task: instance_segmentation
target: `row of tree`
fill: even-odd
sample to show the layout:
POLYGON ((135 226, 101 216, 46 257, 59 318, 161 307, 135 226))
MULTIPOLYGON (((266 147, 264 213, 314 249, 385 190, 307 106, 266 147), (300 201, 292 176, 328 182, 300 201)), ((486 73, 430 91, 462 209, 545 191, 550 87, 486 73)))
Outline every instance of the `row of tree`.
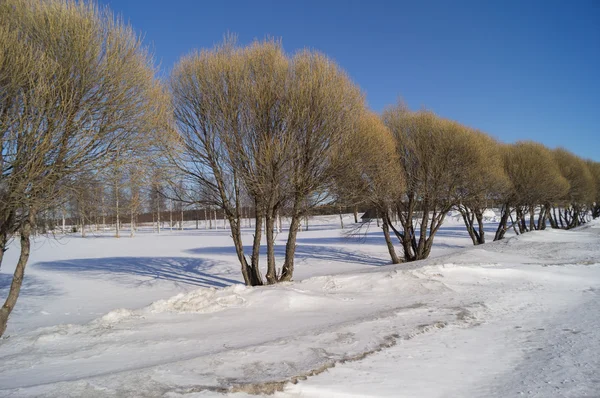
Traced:
POLYGON ((275 39, 240 47, 231 36, 220 45, 182 57, 165 83, 157 79, 151 58, 132 29, 105 9, 81 2, 58 0, 3 0, 0 4, 0 226, 0 263, 12 237, 20 239, 20 253, 7 299, 0 311, 0 335, 4 332, 9 315, 17 300, 29 255, 31 233, 39 221, 67 212, 83 227, 91 220, 106 225, 104 217, 113 216, 118 237, 121 217, 129 217, 132 228, 140 211, 154 213, 158 228, 166 200, 193 209, 216 209, 227 220, 245 283, 254 286, 292 280, 297 234, 302 220, 319 205, 369 207, 378 211, 392 262, 419 260, 429 255, 434 238, 449 210, 459 209, 475 245, 485 242, 483 214, 488 207, 500 207, 503 213, 494 239, 501 239, 510 227, 519 233, 545 227, 572 228, 583 222, 590 211, 599 217, 600 164, 584 161, 564 150, 551 150, 532 142, 503 145, 483 133, 425 111, 412 112, 400 103, 378 116, 368 110, 362 92, 334 62, 318 52, 305 50, 289 57, 275 39), (275 253, 276 220, 284 213, 290 220, 283 262, 278 265, 275 253), (249 214, 254 218, 253 246, 247 253, 242 243, 242 227, 249 214), (266 275, 261 274, 260 249, 262 240, 266 241, 266 275), (398 256, 392 237, 399 241, 403 253, 398 256))
POLYGON ((551 150, 536 142, 519 142, 515 144, 502 144, 485 134, 452 121, 441 118, 428 111, 411 112, 402 103, 387 109, 379 120, 375 115, 366 115, 361 128, 353 130, 355 135, 345 147, 336 189, 347 202, 368 203, 382 215, 384 237, 393 263, 401 262, 391 238, 391 230, 401 244, 404 262, 423 259, 429 255, 434 238, 449 211, 453 209, 459 210, 474 245, 485 243, 484 212, 491 208, 500 208, 501 214, 494 240, 502 239, 511 227, 518 234, 532 230, 544 229, 548 223, 554 228, 573 228, 585 222, 589 216, 600 217, 600 163, 584 160, 563 149, 551 150), (397 214, 402 228, 397 229, 391 221, 390 214, 397 214))

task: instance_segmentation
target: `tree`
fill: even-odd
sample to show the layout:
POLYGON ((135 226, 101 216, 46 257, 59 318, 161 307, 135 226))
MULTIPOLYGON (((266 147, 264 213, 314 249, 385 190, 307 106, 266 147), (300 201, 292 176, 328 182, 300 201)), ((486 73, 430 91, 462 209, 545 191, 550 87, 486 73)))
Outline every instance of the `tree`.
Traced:
POLYGON ((342 146, 336 161, 336 193, 348 203, 364 203, 382 215, 382 228, 387 247, 393 264, 400 262, 390 235, 390 229, 391 221, 390 212, 394 210, 395 201, 402 195, 404 188, 403 175, 395 146, 394 137, 378 116, 366 111, 357 124, 356 128, 352 130, 352 135, 347 138, 342 146))
POLYGON ((551 151, 541 144, 528 141, 505 146, 503 150, 503 157, 504 169, 512 185, 501 200, 503 204, 501 218, 494 240, 502 239, 509 228, 516 225, 519 229, 518 234, 531 230, 544 228, 547 212, 549 205, 565 195, 569 188, 569 182, 562 176, 551 151), (538 221, 536 225, 535 218, 536 209, 539 210, 538 221), (513 211, 516 215, 516 220, 511 219, 513 211), (529 213, 529 224, 526 218, 529 213), (510 225, 508 222, 509 217, 512 221, 510 225))
POLYGON ((62 190, 81 173, 101 169, 111 162, 115 152, 128 147, 137 135, 156 132, 161 117, 165 114, 150 58, 131 29, 105 9, 81 2, 54 0, 7 0, 0 3, 0 109, 1 165, 0 238, 5 249, 6 240, 18 232, 21 249, 8 296, 0 312, 0 335, 5 331, 8 318, 17 301, 30 251, 30 236, 36 215, 67 196, 62 190))
POLYGON ((259 267, 260 244, 264 221, 267 246, 267 284, 292 279, 296 236, 301 218, 309 208, 319 202, 334 176, 331 167, 332 155, 364 105, 361 93, 335 64, 321 54, 304 50, 291 59, 284 53, 279 42, 272 40, 254 43, 247 47, 237 47, 233 38, 228 38, 221 46, 184 57, 175 68, 170 81, 176 125, 179 139, 175 146, 166 142, 167 156, 182 175, 188 186, 202 186, 205 192, 204 205, 219 207, 227 218, 245 282, 248 286, 264 284, 259 267), (274 230, 277 214, 287 204, 291 219, 284 263, 279 273, 276 267, 274 251, 274 230), (242 203, 248 196, 253 203, 255 211, 255 231, 250 263, 246 258, 241 238, 242 203))
POLYGON ((509 181, 504 170, 500 145, 494 139, 482 132, 469 129, 469 144, 472 162, 464 167, 461 174, 461 179, 458 190, 458 200, 456 206, 460 213, 474 245, 485 244, 485 236, 483 215, 485 210, 495 205, 509 187, 509 181))
POLYGON ((302 219, 311 209, 325 201, 334 182, 336 167, 334 162, 335 156, 351 133, 365 109, 364 98, 361 92, 335 63, 320 53, 304 50, 293 57, 290 74, 291 106, 292 112, 290 124, 294 127, 290 130, 293 144, 290 158, 289 175, 290 190, 289 207, 290 225, 286 246, 284 263, 279 277, 279 281, 290 281, 293 276, 297 233, 302 219))
POLYGON ((589 160, 586 163, 594 179, 594 183, 595 189, 593 199, 590 205, 591 210, 592 208, 592 217, 595 219, 600 217, 600 162, 596 162, 589 160))
POLYGON ((557 164, 561 174, 569 184, 569 188, 562 197, 558 198, 556 202, 557 206, 552 206, 552 213, 548 208, 548 213, 549 219, 553 228, 564 228, 569 229, 580 225, 585 221, 585 217, 588 212, 590 204, 594 202, 595 194, 595 184, 594 177, 588 166, 584 160, 562 148, 553 151, 554 158, 557 164))
POLYGON ((443 223, 447 213, 459 200, 466 173, 477 163, 478 152, 472 149, 472 141, 470 131, 456 122, 440 118, 428 111, 411 112, 401 103, 384 111, 383 120, 394 136, 396 150, 406 185, 406 193, 397 199, 395 203, 402 227, 402 231, 390 226, 402 244, 405 262, 423 259, 429 256, 435 235, 443 223))

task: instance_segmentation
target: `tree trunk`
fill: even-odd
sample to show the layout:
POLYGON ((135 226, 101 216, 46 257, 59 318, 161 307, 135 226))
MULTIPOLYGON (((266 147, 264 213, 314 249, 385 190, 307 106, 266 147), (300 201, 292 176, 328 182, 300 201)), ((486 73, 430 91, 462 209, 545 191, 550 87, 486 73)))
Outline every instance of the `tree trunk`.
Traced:
POLYGON ((501 218, 497 229, 495 234, 494 241, 497 241, 503 239, 508 228, 508 221, 510 214, 510 205, 506 204, 502 206, 501 214, 501 218))
POLYGON ((14 307, 17 301, 23 281, 25 268, 27 264, 30 252, 30 244, 31 226, 33 218, 33 211, 20 230, 20 237, 21 249, 19 258, 14 273, 8 296, 4 304, 0 310, 0 336, 2 336, 6 330, 8 318, 14 307))
MULTIPOLYGON (((529 230, 532 231, 536 229, 535 221, 534 219, 535 209, 535 205, 534 207, 533 205, 529 207, 529 211, 530 215, 529 220, 529 230)), ((541 214, 540 212, 540 216, 541 218, 541 214)))
POLYGON ((239 225, 238 223, 231 223, 231 232, 234 243, 234 245, 238 259, 241 265, 241 270, 246 286, 255 286, 256 284, 252 277, 251 270, 247 262, 244 252, 239 225))
POLYGON ((474 211, 476 219, 478 224, 478 228, 479 232, 477 238, 478 244, 484 244, 485 242, 485 234, 483 216, 483 211, 480 209, 474 211))
POLYGON ((160 222, 161 224, 160 213, 160 207, 158 204, 157 209, 157 231, 160 235, 160 229, 161 227, 160 222))
POLYGON ((556 209, 553 205, 551 213, 549 209, 548 214, 548 219, 552 228, 557 230, 558 226, 556 211, 556 209))
POLYGON ((130 237, 133 238, 134 236, 134 213, 135 212, 131 211, 130 216, 130 237))
POLYGON ((281 272, 280 281, 291 281, 293 276, 294 268, 294 264, 295 254, 297 235, 300 225, 301 216, 297 214, 293 214, 290 223, 288 238, 286 244, 285 260, 281 272))
POLYGON ((268 284, 273 284, 277 282, 276 268, 274 246, 274 222, 275 222, 272 209, 267 209, 267 213, 265 219, 265 228, 267 248, 267 271, 266 278, 268 284))
POLYGON ((116 198, 116 238, 120 238, 120 228, 119 201, 119 197, 118 192, 117 190, 115 194, 116 198))
POLYGON ((478 234, 474 227, 474 223, 475 217, 474 212, 471 212, 467 206, 462 205, 458 205, 458 209, 461 214, 464 223, 468 233, 472 241, 473 245, 478 245, 479 243, 478 234))
POLYGON ((391 223, 387 211, 383 215, 383 225, 382 227, 387 247, 393 264, 399 264, 400 260, 396 252, 390 236, 389 227, 391 223))
POLYGON ((1 269, 4 253, 8 250, 7 246, 8 242, 8 235, 5 231, 1 231, 3 232, 0 232, 0 269, 1 269))
POLYGON ((353 210, 354 220, 355 223, 358 223, 358 210, 356 205, 353 210))
POLYGON ((340 205, 338 209, 339 211, 339 215, 341 227, 342 231, 344 229, 343 216, 342 212, 342 208, 340 205))
POLYGON ((172 233, 173 229, 173 202, 171 199, 169 207, 169 222, 170 230, 172 233))
POLYGON ((262 276, 260 272, 260 248, 262 236, 262 215, 255 211, 255 231, 253 239, 253 244, 251 262, 251 266, 254 277, 256 280, 260 281, 260 285, 262 285, 262 276))

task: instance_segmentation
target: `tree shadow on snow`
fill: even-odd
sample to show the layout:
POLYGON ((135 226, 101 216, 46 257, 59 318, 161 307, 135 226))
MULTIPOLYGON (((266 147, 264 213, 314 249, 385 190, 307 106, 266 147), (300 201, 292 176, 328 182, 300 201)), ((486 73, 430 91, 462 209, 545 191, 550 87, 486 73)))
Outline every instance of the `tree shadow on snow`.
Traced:
MULTIPOLYGON (((309 245, 297 245, 295 255, 296 260, 312 260, 330 261, 350 263, 355 263, 372 266, 380 266, 387 265, 391 262, 364 254, 329 246, 309 245)), ((187 250, 187 253, 199 255, 236 255, 234 246, 223 246, 221 247, 203 247, 187 250)), ((285 245, 275 245, 275 255, 279 257, 284 257, 285 253, 285 245)), ((260 253, 263 260, 266 255, 266 246, 262 244, 260 253)), ((251 247, 249 246, 243 248, 247 256, 251 251, 251 247)), ((327 238, 317 241, 326 242, 327 238)))
POLYGON ((72 273, 76 272, 93 273, 115 273, 146 277, 158 280, 162 280, 204 287, 225 287, 242 282, 236 280, 210 274, 210 270, 216 263, 199 258, 181 257, 110 257, 108 258, 94 258, 44 262, 36 263, 34 267, 41 269, 67 272, 72 273))
MULTIPOLYGON (((36 297, 45 296, 55 296, 60 294, 59 290, 37 277, 29 275, 25 275, 21 288, 20 295, 25 296, 38 296, 36 297)), ((13 273, 0 273, 0 297, 5 298, 8 292, 13 279, 13 273)))

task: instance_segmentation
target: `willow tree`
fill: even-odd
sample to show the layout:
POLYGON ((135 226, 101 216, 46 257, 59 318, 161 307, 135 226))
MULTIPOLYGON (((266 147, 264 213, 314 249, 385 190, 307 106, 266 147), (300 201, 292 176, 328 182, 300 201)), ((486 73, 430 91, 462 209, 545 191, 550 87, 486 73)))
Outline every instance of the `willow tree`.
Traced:
POLYGON ((2 173, 0 177, 0 237, 4 249, 9 238, 18 232, 21 250, 7 298, 0 312, 0 335, 5 331, 8 317, 17 302, 30 250, 30 236, 36 214, 65 197, 62 187, 69 187, 79 174, 98 170, 111 163, 114 153, 134 145, 140 135, 156 131, 160 118, 165 112, 159 97, 160 90, 155 80, 151 60, 132 30, 114 17, 108 10, 80 2, 57 0, 4 0, 0 5, 0 125, 2 173))
POLYGON ((395 211, 395 202, 402 194, 404 189, 403 176, 394 139, 390 131, 383 123, 380 117, 370 112, 365 112, 340 150, 337 160, 336 189, 338 196, 351 203, 365 203, 372 209, 376 209, 382 218, 382 228, 386 244, 392 263, 397 265, 401 260, 396 251, 390 234, 391 212, 395 211))
POLYGON ((594 194, 592 200, 589 204, 592 212, 592 217, 595 219, 600 217, 600 162, 596 162, 589 160, 586 163, 594 179, 594 185, 595 189, 594 194))
MULTIPOLYGON (((232 40, 228 40, 213 49, 196 52, 182 58, 175 67, 170 78, 173 111, 178 139, 175 143, 165 140, 166 153, 171 163, 179 172, 187 185, 199 187, 203 194, 200 198, 190 198, 190 201, 196 199, 206 206, 221 208, 229 222, 232 237, 244 280, 247 285, 259 285, 263 283, 258 264, 258 258, 253 257, 251 262, 247 261, 244 251, 241 232, 241 212, 242 188, 235 157, 227 145, 228 138, 242 129, 245 96, 243 91, 244 81, 244 55, 232 40)), ((259 245, 261 237, 256 237, 259 245)))
POLYGON ((235 172, 255 207, 255 226, 253 250, 253 264, 258 267, 260 240, 262 236, 263 218, 267 250, 267 267, 266 278, 268 284, 277 283, 277 276, 275 252, 275 224, 277 215, 290 195, 289 175, 291 171, 290 155, 294 144, 292 132, 293 125, 290 121, 294 105, 290 93, 290 61, 283 51, 280 42, 272 40, 256 42, 240 51, 243 56, 241 90, 245 99, 240 110, 240 122, 237 128, 224 135, 223 139, 233 162, 235 172))
POLYGON ((307 215, 311 208, 323 203, 333 184, 336 171, 335 156, 358 121, 365 108, 364 98, 360 90, 337 64, 322 54, 304 49, 292 58, 289 83, 292 111, 290 121, 291 127, 290 132, 293 144, 289 159, 290 208, 288 213, 291 217, 284 262, 279 277, 279 281, 289 281, 293 277, 296 238, 301 219, 307 215))
POLYGON ((324 191, 332 179, 331 158, 363 106, 362 95, 335 63, 318 53, 303 51, 293 57, 286 56, 279 42, 271 40, 256 42, 246 47, 238 47, 229 37, 222 45, 186 56, 177 65, 171 77, 171 85, 176 126, 180 137, 179 145, 168 149, 170 159, 192 186, 202 186, 207 193, 204 200, 209 204, 220 207, 229 221, 235 248, 246 285, 264 284, 259 266, 260 243, 264 218, 267 247, 267 284, 292 279, 297 229, 301 218, 320 191, 324 191), (291 220, 284 263, 281 269, 276 267, 274 230, 276 214, 288 203, 291 220), (253 201, 256 211, 255 233, 250 262, 246 258, 241 236, 242 200, 246 197, 253 201))
POLYGON ((502 150, 505 171, 510 181, 511 186, 502 199, 502 212, 501 217, 494 240, 502 239, 509 228, 514 226, 518 227, 518 234, 532 230, 543 229, 548 215, 547 211, 549 204, 558 200, 568 192, 569 182, 563 177, 551 151, 541 144, 527 141, 505 146, 502 150), (536 211, 538 215, 537 224, 535 219, 536 211), (513 219, 513 212, 516 218, 513 219))
POLYGON ((510 185, 503 167, 502 156, 499 143, 491 137, 480 131, 470 130, 469 137, 472 163, 463 169, 462 178, 458 191, 458 200, 456 206, 462 217, 469 235, 474 245, 485 244, 485 236, 483 215, 485 210, 495 205, 504 194, 510 185))
POLYGON ((447 213, 459 200, 461 187, 468 172, 477 162, 478 153, 472 149, 473 141, 469 130, 455 122, 440 118, 431 112, 426 111, 412 112, 406 109, 402 103, 386 110, 383 115, 383 120, 394 136, 398 157, 406 185, 406 193, 397 199, 396 204, 402 230, 390 226, 402 244, 405 262, 427 258, 430 253, 434 238, 445 219, 447 213))
POLYGON ((554 158, 562 176, 566 179, 569 184, 569 188, 562 197, 559 198, 552 207, 552 212, 548 211, 549 219, 553 228, 561 228, 570 229, 580 225, 584 222, 589 209, 590 204, 594 201, 596 187, 594 177, 590 169, 584 160, 562 148, 553 151, 554 158))

